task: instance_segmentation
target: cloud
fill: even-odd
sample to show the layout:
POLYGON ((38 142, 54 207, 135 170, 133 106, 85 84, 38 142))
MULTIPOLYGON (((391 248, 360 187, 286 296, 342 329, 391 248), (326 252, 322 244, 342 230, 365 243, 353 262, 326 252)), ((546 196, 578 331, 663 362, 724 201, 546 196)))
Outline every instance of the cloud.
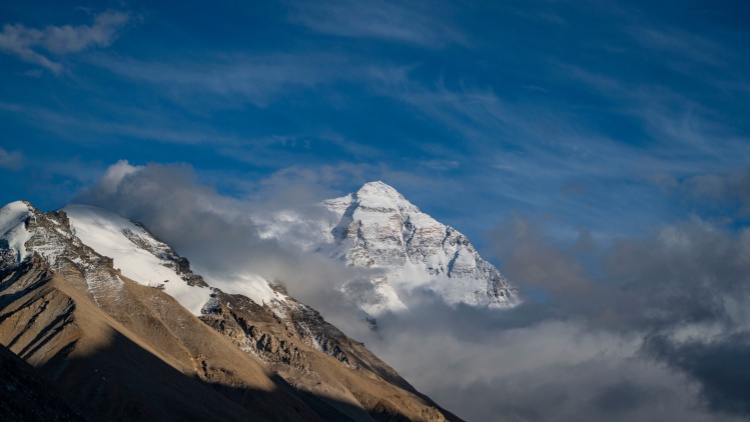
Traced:
POLYGON ((562 184, 560 189, 563 194, 568 195, 582 195, 586 194, 588 190, 586 184, 569 181, 562 184))
POLYGON ((628 29, 628 34, 638 43, 642 46, 656 51, 660 54, 669 53, 683 58, 716 66, 724 67, 728 65, 726 58, 731 56, 730 51, 722 45, 691 31, 687 31, 675 28, 657 28, 637 25, 628 29))
MULTIPOLYGON (((543 236, 532 222, 515 222, 492 236, 507 248, 502 251, 506 275, 528 291, 541 287, 546 293, 545 306, 553 308, 554 320, 577 321, 589 333, 601 332, 615 340, 635 338, 639 344, 628 359, 665 370, 661 363, 679 371, 669 394, 685 395, 690 389, 677 379, 683 377, 694 381, 697 395, 706 405, 701 412, 717 412, 713 417, 747 415, 750 404, 744 391, 750 383, 750 374, 733 368, 740 368, 748 345, 746 332, 750 317, 744 309, 750 297, 750 262, 746 257, 750 249, 750 231, 731 232, 700 220, 693 220, 677 225, 665 227, 648 236, 624 238, 615 242, 593 261, 602 267, 593 270, 573 248, 562 248, 543 236)), ((652 394, 645 390, 627 392, 635 398, 652 394)), ((606 394, 592 402, 602 404, 608 401, 606 394)))
MULTIPOLYGON (((645 167, 662 167, 661 172, 667 171, 677 175, 693 172, 697 168, 723 168, 744 165, 738 157, 750 150, 745 134, 736 134, 734 128, 724 124, 719 111, 691 98, 690 93, 673 90, 668 86, 644 84, 640 81, 634 83, 606 76, 573 66, 559 65, 561 75, 582 84, 609 104, 609 113, 635 118, 646 139, 632 140, 625 138, 623 143, 633 142, 646 144, 648 159, 641 159, 641 171, 645 167)), ((705 82, 705 78, 695 80, 696 85, 705 82)))
POLYGON ((700 421, 705 420, 732 421, 745 419, 750 409, 747 390, 750 385, 750 372, 743 370, 748 348, 750 314, 746 310, 750 295, 750 229, 735 233, 697 219, 662 228, 646 235, 621 238, 613 242, 599 243, 584 230, 574 241, 562 241, 546 232, 544 221, 515 219, 504 224, 491 235, 505 275, 520 286, 527 302, 513 310, 498 312, 441 305, 426 293, 422 305, 411 309, 409 314, 379 318, 380 333, 370 335, 363 328, 353 334, 398 370, 419 389, 467 420, 558 421, 700 421))
POLYGON ((108 168, 96 184, 81 191, 74 202, 98 206, 144 224, 161 240, 189 259, 196 273, 203 275, 211 285, 232 293, 242 292, 241 283, 250 276, 256 275, 285 283, 289 289, 305 297, 309 304, 335 310, 344 308, 346 314, 352 315, 354 310, 336 294, 336 287, 361 274, 358 270, 336 264, 325 258, 300 254, 298 250, 281 247, 276 239, 265 239, 260 236, 253 218, 258 213, 268 209, 269 204, 304 204, 337 169, 329 169, 318 175, 299 169, 290 169, 285 173, 261 181, 253 194, 244 199, 231 198, 219 194, 213 189, 198 182, 192 167, 184 164, 165 165, 153 163, 135 167, 123 159, 108 168), (292 197, 301 191, 304 195, 295 202, 292 197), (289 191, 298 182, 300 190, 289 191))
POLYGON ((19 151, 8 151, 0 146, 0 168, 16 171, 24 167, 26 159, 23 153, 19 151))
POLYGON ((427 160, 419 162, 419 165, 435 171, 447 171, 456 169, 460 167, 460 163, 455 160, 434 159, 432 160, 427 160))
POLYGON ((192 98, 197 95, 207 95, 247 102, 263 107, 276 100, 278 96, 289 92, 323 86, 336 82, 352 80, 360 80, 370 74, 383 78, 382 72, 340 55, 319 53, 305 55, 277 54, 257 57, 249 56, 234 56, 205 61, 201 63, 180 63, 144 62, 131 59, 118 59, 106 56, 94 57, 90 59, 93 64, 132 80, 145 82, 168 89, 168 93, 178 100, 192 98))
POLYGON ((125 12, 108 11, 95 16, 93 25, 69 26, 49 26, 43 29, 28 28, 22 24, 5 24, 0 35, 0 50, 18 56, 21 60, 31 63, 40 65, 58 74, 63 68, 61 63, 54 61, 37 50, 42 49, 59 57, 72 53, 76 53, 92 47, 107 47, 116 39, 121 29, 130 19, 130 14, 125 12))
POLYGON ((208 54, 200 61, 145 61, 102 54, 87 56, 89 63, 135 82, 145 82, 162 89, 162 94, 176 102, 189 104, 196 109, 210 108, 214 109, 237 108, 248 103, 261 107, 266 107, 292 95, 311 90, 316 90, 316 96, 323 96, 335 106, 337 101, 346 101, 346 97, 332 89, 330 94, 327 89, 339 84, 360 83, 368 89, 400 83, 406 79, 412 66, 395 64, 381 61, 373 62, 371 58, 356 52, 305 51, 300 53, 279 53, 260 55, 236 54, 208 54))
POLYGON ((222 197, 209 188, 197 185, 192 168, 186 165, 171 165, 149 164, 145 166, 132 166, 126 161, 120 161, 110 167, 96 185, 84 190, 75 201, 106 208, 145 224, 164 240, 171 243, 181 252, 191 256, 200 251, 207 261, 217 261, 211 265, 217 268, 240 257, 233 246, 245 238, 248 246, 259 240, 252 225, 243 217, 250 209, 238 201, 222 197), (202 251, 202 246, 209 244, 210 248, 202 251), (228 237, 222 244, 222 236, 228 237))
POLYGON ((742 364, 750 353, 750 330, 727 336, 721 336, 709 342, 691 341, 676 344, 662 337, 657 336, 650 339, 647 345, 648 351, 666 361, 677 370, 683 371, 700 383, 702 390, 702 398, 709 409, 716 412, 748 417, 750 413, 750 372, 747 365, 742 364))
POLYGON ((292 295, 322 312, 324 317, 370 348, 425 393, 467 420, 562 421, 699 421, 703 420, 734 421, 747 416, 750 407, 745 391, 750 382, 750 375, 742 369, 747 352, 750 317, 746 304, 750 298, 750 229, 736 233, 696 218, 643 235, 603 241, 584 229, 571 239, 549 234, 547 222, 525 219, 508 220, 489 235, 495 247, 492 255, 503 263, 502 271, 521 288, 527 300, 515 309, 504 311, 447 306, 430 291, 415 290, 410 313, 380 316, 376 333, 354 317, 355 311, 336 290, 343 282, 363 275, 358 270, 336 265, 326 258, 299 252, 282 239, 262 239, 251 216, 279 206, 295 206, 304 218, 322 210, 298 206, 304 202, 342 194, 331 187, 345 184, 340 179, 367 178, 372 169, 344 166, 319 169, 292 167, 256 183, 242 199, 226 197, 201 183, 190 166, 150 164, 136 167, 122 160, 110 167, 98 183, 79 195, 80 201, 101 206, 142 222, 193 262, 198 271, 225 282, 219 286, 231 289, 240 274, 254 273, 284 281, 292 295))
POLYGON ((652 175, 651 181, 661 187, 666 193, 677 194, 685 201, 691 203, 695 207, 712 209, 713 210, 720 209, 726 217, 733 219, 750 216, 750 168, 746 167, 735 170, 712 173, 711 172, 692 174, 686 177, 678 178, 660 174, 652 175))
POLYGON ((500 315, 466 309, 454 309, 435 305, 411 310, 409 317, 419 321, 379 319, 380 337, 357 334, 379 356, 395 367, 408 380, 439 403, 467 420, 506 421, 598 421, 602 420, 625 421, 697 421, 706 419, 706 413, 693 407, 696 391, 684 375, 659 362, 639 358, 640 342, 638 338, 601 330, 593 330, 578 322, 546 317, 536 312, 522 309, 506 312, 500 315))
POLYGON ((366 174, 373 172, 369 166, 343 163, 335 166, 326 165, 313 168, 298 166, 286 167, 261 180, 258 184, 259 188, 254 195, 259 208, 270 211, 309 205, 324 199, 338 196, 341 193, 333 189, 333 187, 341 187, 343 180, 347 183, 362 184, 367 181, 366 174))
MULTIPOLYGON (((590 117, 547 106, 543 103, 526 103, 508 99, 490 87, 479 87, 466 83, 450 84, 444 81, 433 84, 408 79, 394 84, 384 84, 377 92, 407 106, 407 111, 427 118, 443 131, 444 140, 435 144, 421 141, 418 146, 425 154, 436 159, 473 164, 461 166, 465 197, 476 205, 469 220, 476 221, 482 212, 482 219, 498 218, 512 210, 523 212, 554 212, 560 218, 569 222, 590 222, 592 230, 613 232, 615 227, 605 223, 615 218, 634 226, 617 228, 627 232, 655 216, 658 211, 651 208, 658 202, 659 192, 645 180, 644 173, 662 171, 677 172, 675 161, 666 153, 680 147, 642 149, 600 132, 590 124, 590 117), (586 195, 569 195, 571 183, 586 187, 586 195), (622 195, 612 198, 612 189, 621 189, 622 195), (496 203, 504 203, 499 211, 496 203)), ((711 160, 704 151, 685 147, 680 150, 693 159, 694 169, 711 160)))
MULTIPOLYGON (((499 312, 441 305, 425 291, 421 306, 412 308, 409 314, 379 318, 380 333, 374 334, 353 325, 347 329, 403 374, 416 387, 467 420, 562 421, 662 421, 743 420, 750 406, 746 391, 750 383, 750 373, 742 370, 748 347, 750 316, 746 305, 750 299, 750 229, 736 233, 697 219, 665 227, 645 235, 628 237, 601 243, 582 230, 578 239, 563 242, 546 232, 544 221, 517 219, 508 221, 490 235, 505 275, 519 285, 528 301, 514 310, 499 312)), ((332 319, 336 324, 345 317, 333 314, 332 319)))
POLYGON ((352 0, 328 0, 314 3, 294 1, 289 3, 291 21, 301 24, 319 33, 356 38, 370 38, 408 43, 430 48, 440 48, 448 44, 467 44, 466 37, 443 18, 436 16, 436 11, 440 10, 440 6, 434 2, 425 3, 410 2, 408 7, 401 3, 388 1, 375 3, 352 0))
POLYGON ((97 142, 101 142, 102 136, 109 137, 121 137, 172 144, 192 145, 199 144, 211 144, 225 147, 230 146, 234 147, 253 142, 241 137, 219 132, 212 128, 193 122, 169 122, 165 123, 163 118, 156 118, 152 115, 135 110, 119 110, 117 118, 127 118, 127 122, 116 122, 111 119, 103 119, 91 116, 77 116, 61 113, 52 109, 13 103, 0 102, 0 110, 14 114, 27 121, 36 124, 40 121, 44 122, 43 128, 61 137, 72 139, 80 143, 86 139, 78 134, 83 133, 88 135, 97 142))

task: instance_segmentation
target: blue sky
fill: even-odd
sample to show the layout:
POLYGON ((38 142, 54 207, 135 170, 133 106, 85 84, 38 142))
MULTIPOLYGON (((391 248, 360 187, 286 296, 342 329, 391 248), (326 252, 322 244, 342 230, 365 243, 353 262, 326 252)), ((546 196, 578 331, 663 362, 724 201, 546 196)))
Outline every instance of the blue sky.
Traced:
POLYGON ((192 166, 199 182, 227 196, 262 201, 274 186, 308 185, 311 198, 342 194, 369 180, 384 180, 438 219, 461 229, 480 245, 487 230, 513 215, 540 216, 563 238, 572 230, 587 230, 603 238, 640 231, 689 217, 741 220, 740 201, 725 192, 732 175, 742 171, 750 158, 750 93, 747 22, 750 6, 743 2, 637 2, 595 1, 415 2, 298 1, 186 3, 61 1, 57 2, 6 2, 0 6, 0 70, 3 80, 0 97, 2 203, 26 197, 43 210, 63 206, 119 159, 135 164, 176 163, 192 166))

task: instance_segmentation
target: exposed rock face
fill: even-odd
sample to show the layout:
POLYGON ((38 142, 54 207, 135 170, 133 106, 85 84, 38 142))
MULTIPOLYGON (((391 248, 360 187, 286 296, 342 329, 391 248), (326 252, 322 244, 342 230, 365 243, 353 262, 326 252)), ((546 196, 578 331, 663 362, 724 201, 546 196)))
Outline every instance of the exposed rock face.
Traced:
POLYGON ((55 386, 82 398, 99 420, 365 420, 395 418, 406 420, 442 420, 455 418, 415 391, 389 367, 325 321, 315 311, 295 301, 279 289, 263 297, 275 299, 259 303, 241 295, 231 295, 207 286, 201 277, 192 273, 188 261, 157 240, 143 227, 100 211, 78 210, 77 220, 61 211, 42 213, 27 203, 16 202, 0 210, 0 342, 51 379, 55 386), (180 304, 200 305, 201 319, 180 304), (98 250, 116 251, 114 259, 103 255, 98 250), (78 234, 95 246, 84 243, 78 234))
POLYGON ((259 306, 243 296, 229 295, 217 290, 215 297, 220 305, 214 306, 200 319, 229 338, 246 353, 253 355, 270 364, 275 371, 297 389, 322 398, 327 407, 355 420, 390 420, 429 421, 458 420, 458 418, 440 409, 427 398, 417 392, 391 368, 366 349, 363 344, 350 339, 329 323, 325 322, 318 312, 292 299, 280 307, 259 306))
POLYGON ((292 241, 305 249, 318 251, 352 266, 373 269, 375 274, 358 280, 352 280, 343 287, 344 293, 370 315, 376 316, 385 311, 399 312, 408 308, 407 295, 416 288, 430 290, 450 305, 463 304, 496 308, 512 307, 521 302, 517 291, 493 265, 482 259, 466 237, 451 227, 441 224, 409 202, 393 188, 381 182, 370 182, 356 192, 343 197, 324 201, 322 207, 329 212, 328 217, 310 218, 290 209, 259 220, 266 236, 284 240, 291 232, 296 236, 292 241), (306 233, 306 237, 298 238, 299 233, 306 233))
POLYGON ((201 276, 193 273, 190 267, 190 263, 187 259, 176 254, 174 250, 166 244, 155 239, 145 226, 139 223, 134 223, 134 225, 142 230, 142 234, 135 233, 131 230, 126 228, 122 230, 123 235, 137 247, 152 254, 160 259, 162 265, 172 270, 190 286, 209 287, 201 276))

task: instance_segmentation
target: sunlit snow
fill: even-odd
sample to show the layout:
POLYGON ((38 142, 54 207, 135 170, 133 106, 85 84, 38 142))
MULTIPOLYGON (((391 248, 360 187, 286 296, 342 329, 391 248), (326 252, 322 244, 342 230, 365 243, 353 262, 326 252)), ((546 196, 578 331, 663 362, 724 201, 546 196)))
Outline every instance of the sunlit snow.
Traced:
POLYGON ((173 297, 184 307, 196 315, 200 315, 200 310, 208 300, 211 292, 209 288, 188 285, 174 270, 163 265, 165 261, 134 244, 124 233, 127 229, 155 247, 163 247, 162 243, 156 240, 147 232, 129 220, 98 208, 80 205, 69 205, 63 209, 69 217, 72 232, 84 243, 101 255, 113 258, 115 269, 120 269, 123 275, 141 284, 155 287, 163 285, 164 291, 173 297))
POLYGON ((24 221, 32 214, 28 206, 23 201, 16 201, 6 205, 0 209, 0 238, 8 242, 8 247, 17 251, 17 258, 19 262, 25 259, 28 255, 25 246, 26 241, 32 236, 25 228, 24 221))

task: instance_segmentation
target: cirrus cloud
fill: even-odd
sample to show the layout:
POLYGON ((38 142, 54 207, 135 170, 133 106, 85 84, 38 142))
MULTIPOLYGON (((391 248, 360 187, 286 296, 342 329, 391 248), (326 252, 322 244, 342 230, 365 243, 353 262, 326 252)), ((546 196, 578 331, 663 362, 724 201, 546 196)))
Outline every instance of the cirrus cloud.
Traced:
POLYGON ((41 54, 40 49, 59 57, 67 54, 80 52, 91 47, 108 47, 117 37, 121 29, 131 18, 129 12, 107 11, 96 16, 92 25, 73 26, 69 25, 58 26, 50 25, 43 29, 29 28, 22 24, 5 24, 0 35, 0 51, 15 55, 24 61, 42 66, 55 73, 59 73, 64 67, 61 63, 50 58, 48 54, 41 54))

